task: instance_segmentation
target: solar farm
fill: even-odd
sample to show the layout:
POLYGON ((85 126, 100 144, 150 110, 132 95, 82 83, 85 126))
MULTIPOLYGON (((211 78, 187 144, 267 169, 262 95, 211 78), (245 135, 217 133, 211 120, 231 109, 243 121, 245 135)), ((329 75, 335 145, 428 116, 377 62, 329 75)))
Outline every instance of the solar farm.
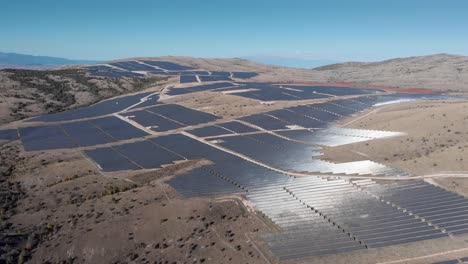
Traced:
POLYGON ((180 83, 195 83, 219 81, 232 81, 233 78, 240 79, 247 79, 257 76, 258 74, 254 72, 238 72, 212 71, 196 70, 195 68, 188 66, 183 66, 175 63, 164 61, 139 60, 133 61, 114 62, 103 65, 90 66, 86 68, 89 70, 90 75, 96 76, 117 78, 120 77, 143 77, 149 75, 179 76, 180 83))
MULTIPOLYGON (((367 115, 381 108, 406 102, 459 101, 463 99, 439 94, 416 94, 388 92, 384 90, 333 85, 304 85, 271 83, 248 80, 260 74, 253 72, 210 71, 165 61, 135 60, 86 67, 90 75, 106 78, 119 78, 129 76, 166 75, 179 77, 179 82, 160 92, 147 91, 109 99, 90 106, 26 119, 16 128, 0 129, 0 140, 7 142, 20 140, 25 153, 44 153, 66 151, 77 151, 105 177, 143 172, 156 172, 190 161, 207 161, 201 166, 189 169, 163 179, 162 184, 169 186, 183 199, 222 199, 226 197, 239 197, 251 213, 258 216, 268 226, 268 230, 258 233, 254 239, 263 256, 260 262, 281 263, 311 263, 315 261, 330 261, 336 256, 344 257, 362 255, 374 256, 380 250, 437 242, 449 244, 464 237, 468 232, 468 199, 462 195, 415 176, 401 167, 394 167, 377 161, 371 156, 358 153, 352 161, 333 160, 323 155, 327 151, 357 143, 374 144, 382 140, 404 136, 405 132, 346 127, 344 123, 367 115), (193 108, 170 101, 185 96, 197 95, 203 93, 233 96, 269 106, 262 110, 245 115, 232 117, 219 115, 209 111, 209 106, 193 108)), ((457 263, 467 260, 461 257, 441 263, 457 263)))

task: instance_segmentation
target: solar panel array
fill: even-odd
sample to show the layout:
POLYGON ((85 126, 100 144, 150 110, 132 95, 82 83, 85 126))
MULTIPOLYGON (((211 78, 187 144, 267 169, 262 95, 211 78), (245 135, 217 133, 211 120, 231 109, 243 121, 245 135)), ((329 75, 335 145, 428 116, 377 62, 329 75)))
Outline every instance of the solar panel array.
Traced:
POLYGON ((198 81, 195 75, 181 75, 180 78, 180 83, 187 83, 198 82, 198 81))
MULTIPOLYGON (((290 128, 292 126, 306 128, 324 128, 333 122, 360 111, 370 108, 373 102, 371 99, 367 100, 361 100, 367 102, 359 102, 355 98, 351 99, 339 99, 324 103, 307 104, 305 105, 290 107, 279 110, 270 111, 264 113, 251 115, 240 118, 240 120, 250 123, 266 130, 282 130, 290 128)), ((371 98, 366 96, 363 98, 371 98)))
POLYGON ((275 101, 284 100, 288 101, 293 100, 303 100, 329 98, 335 96, 354 95, 375 94, 383 91, 372 89, 368 89, 345 87, 321 86, 314 86, 278 85, 266 83, 238 83, 242 89, 251 89, 248 91, 242 91, 236 92, 234 91, 241 88, 227 88, 222 91, 232 91, 236 95, 263 101, 275 101))
POLYGON ((5 130, 0 130, 0 141, 10 141, 18 139, 18 133, 16 129, 7 129, 5 130))
POLYGON ((357 129, 352 129, 333 127, 328 127, 323 129, 317 130, 304 129, 279 131, 274 132, 285 137, 299 141, 316 144, 318 145, 331 146, 331 147, 360 142, 381 138, 396 136, 400 135, 403 133, 384 131, 365 130, 357 129))
POLYGON ((396 206, 402 208, 450 234, 455 235, 464 234, 468 233, 468 200, 464 197, 445 190, 425 182, 418 182, 412 183, 405 182, 390 184, 384 186, 375 184, 365 186, 365 190, 396 206))
MULTIPOLYGON (((268 234, 263 237, 274 254, 281 259, 297 258, 350 251, 360 249, 402 244, 423 240, 447 237, 448 234, 403 210, 388 204, 384 201, 362 190, 347 180, 328 180, 317 177, 307 177, 305 178, 296 178, 286 185, 266 188, 262 190, 249 192, 247 198, 252 201, 259 210, 284 230, 280 232, 268 234)), ((373 184, 371 180, 360 180, 359 185, 373 184)))
POLYGON ((249 126, 243 124, 238 122, 233 121, 233 122, 222 123, 210 126, 207 126, 187 131, 190 133, 199 137, 216 137, 226 135, 233 135, 239 133, 244 133, 257 132, 258 130, 249 126))
POLYGON ((184 159, 184 158, 170 151, 155 144, 148 140, 142 141, 108 147, 89 150, 84 150, 85 154, 92 158, 104 171, 128 170, 141 169, 150 169, 159 168, 163 165, 167 164, 171 164, 175 161, 184 159))
POLYGON ((313 172, 338 174, 377 175, 389 176, 400 175, 406 175, 402 171, 368 160, 339 163, 334 163, 327 161, 320 160, 318 156, 322 155, 320 147, 308 145, 292 141, 266 133, 257 133, 255 134, 219 137, 215 138, 218 145, 246 156, 252 159, 279 169, 298 172, 313 172))
POLYGON ((198 82, 198 80, 203 82, 214 81, 232 80, 231 77, 243 79, 251 78, 257 76, 258 74, 254 72, 234 72, 214 71, 210 72, 206 71, 193 71, 195 68, 178 64, 173 62, 161 61, 144 60, 142 61, 129 61, 113 62, 106 65, 96 65, 85 67, 89 70, 89 74, 93 76, 110 77, 116 78, 121 77, 145 77, 144 73, 148 73, 171 76, 180 75, 180 82, 185 83, 198 82))
POLYGON ((23 144, 26 151, 31 151, 57 149, 67 148, 84 147, 113 142, 121 140, 143 137, 149 134, 113 116, 100 118, 84 121, 77 121, 68 123, 52 125, 29 127, 19 128, 18 130, 23 144))
MULTIPOLYGON (((96 117, 110 114, 118 112, 128 108, 136 104, 141 102, 145 97, 150 95, 151 92, 142 93, 106 100, 90 106, 78 108, 57 113, 45 115, 25 120, 28 121, 55 122, 63 121, 67 121, 79 119, 92 118, 96 117)), ((152 95, 152 97, 156 99, 157 102, 158 95, 152 95)))
POLYGON ((222 88, 230 87, 234 87, 236 85, 230 82, 221 82, 219 83, 207 84, 195 86, 193 86, 186 88, 177 88, 171 89, 165 94, 172 95, 179 95, 203 91, 209 91, 222 88))

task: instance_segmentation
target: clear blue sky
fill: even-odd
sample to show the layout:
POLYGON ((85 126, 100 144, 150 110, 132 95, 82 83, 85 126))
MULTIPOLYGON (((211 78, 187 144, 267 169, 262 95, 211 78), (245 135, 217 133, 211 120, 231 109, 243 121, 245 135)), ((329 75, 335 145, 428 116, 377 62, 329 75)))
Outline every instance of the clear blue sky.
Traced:
POLYGON ((83 59, 109 59, 138 56, 182 55, 202 57, 239 57, 257 55, 270 55, 343 60, 376 60, 395 57, 441 53, 468 54, 468 1, 464 0, 326 0, 321 1, 305 0, 290 1, 260 0, 155 0, 149 1, 91 0, 2 0, 0 11, 0 51, 83 59))

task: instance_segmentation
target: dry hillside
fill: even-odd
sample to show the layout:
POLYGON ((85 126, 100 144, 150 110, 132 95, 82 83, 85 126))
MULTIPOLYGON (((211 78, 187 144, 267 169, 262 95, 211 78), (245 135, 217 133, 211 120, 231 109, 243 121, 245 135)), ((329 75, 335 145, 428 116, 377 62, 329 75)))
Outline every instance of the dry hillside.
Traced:
POLYGON ((335 64, 317 68, 311 71, 314 75, 317 72, 328 75, 328 81, 333 82, 346 82, 371 83, 375 85, 379 85, 406 88, 427 88, 442 92, 468 92, 468 57, 462 56, 443 54, 435 54, 437 55, 403 58, 399 58, 380 62, 364 63, 355 62, 339 64, 335 64))
POLYGON ((162 85, 167 78, 158 77, 146 78, 122 78, 118 79, 110 78, 99 78, 87 76, 85 71, 81 69, 69 69, 41 71, 12 69, 0 71, 0 124, 48 113, 52 113, 95 103, 107 98, 127 93, 138 91, 153 85, 162 85))

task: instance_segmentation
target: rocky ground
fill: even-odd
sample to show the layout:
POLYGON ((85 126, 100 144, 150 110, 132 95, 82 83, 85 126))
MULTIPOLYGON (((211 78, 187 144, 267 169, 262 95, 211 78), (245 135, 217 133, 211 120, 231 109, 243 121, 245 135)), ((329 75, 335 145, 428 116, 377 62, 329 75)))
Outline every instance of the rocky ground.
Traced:
POLYGON ((0 153, 2 158, 1 199, 2 204, 1 241, 5 243, 0 250, 0 263, 89 263, 215 263, 260 263, 267 262, 254 243, 258 233, 267 230, 266 226, 258 217, 247 210, 238 197, 227 197, 220 199, 184 199, 163 182, 173 175, 203 165, 207 161, 191 161, 175 164, 161 170, 124 174, 102 174, 78 151, 71 150, 42 153, 21 153, 19 142, 1 145, 0 153))

